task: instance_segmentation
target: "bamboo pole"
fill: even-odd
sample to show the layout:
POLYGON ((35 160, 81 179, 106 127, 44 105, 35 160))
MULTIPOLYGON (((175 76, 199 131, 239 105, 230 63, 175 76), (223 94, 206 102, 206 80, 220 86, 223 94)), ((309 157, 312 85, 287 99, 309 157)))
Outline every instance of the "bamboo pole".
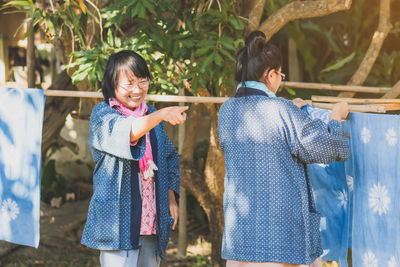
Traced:
MULTIPOLYGON (((384 113, 388 110, 400 110, 400 105, 394 105, 400 102, 398 99, 361 99, 329 97, 317 96, 313 96, 313 101, 328 102, 332 103, 324 103, 314 102, 311 104, 318 108, 331 109, 334 102, 346 101, 351 104, 370 104, 368 105, 350 105, 350 110, 358 112, 367 112, 384 113)), ((210 97, 188 96, 160 95, 147 95, 145 100, 159 102, 175 102, 198 103, 223 103, 229 99, 228 97, 210 97)), ((50 90, 44 90, 44 95, 52 97, 71 97, 94 98, 104 98, 101 92, 78 91, 50 90)), ((310 83, 301 83, 305 85, 310 83)), ((385 90, 388 88, 380 88, 385 90)))
POLYGON ((297 82, 293 82, 288 81, 280 83, 282 87, 283 86, 294 88, 314 89, 325 90, 342 91, 357 92, 376 93, 380 93, 382 94, 391 91, 391 88, 387 87, 370 87, 366 86, 344 85, 340 85, 321 83, 313 83, 297 82))
POLYGON ((380 106, 384 107, 386 111, 396 111, 400 110, 400 103, 390 103, 388 104, 371 104, 374 106, 380 106))
MULTIPOLYGON (((188 234, 187 227, 187 197, 186 188, 181 185, 180 186, 179 211, 178 230, 178 243, 177 247, 178 249, 177 253, 178 257, 183 258, 186 256, 187 248, 187 232, 188 234)), ((180 157, 182 156, 185 134, 185 128, 186 124, 180 124, 178 127, 178 153, 180 157)), ((179 96, 184 96, 184 88, 179 88, 179 96)), ((178 106, 184 106, 184 103, 180 102, 178 106)))
POLYGON ((45 90, 44 93, 45 96, 60 97, 72 97, 91 98, 103 98, 103 97, 102 93, 98 92, 82 91, 75 91, 57 90, 45 90))
MULTIPOLYGON (((167 102, 175 102, 198 103, 224 103, 229 97, 209 97, 187 96, 165 95, 147 95, 145 99, 146 101, 167 102)), ((103 94, 99 92, 79 91, 73 91, 51 90, 45 90, 44 94, 47 96, 70 97, 94 98, 103 98, 103 94)))
MULTIPOLYGON (((349 107, 350 111, 355 112, 362 112, 381 113, 386 113, 386 110, 384 106, 380 105, 349 105, 349 107)), ((332 108, 334 104, 332 103, 325 103, 313 102, 313 106, 324 109, 332 109, 332 108)))
MULTIPOLYGON (((315 89, 320 90, 347 91, 355 92, 378 93, 385 93, 390 92, 393 88, 385 87, 376 87, 360 86, 340 85, 320 83, 315 83, 297 82, 287 81, 282 83, 282 87, 283 86, 294 88, 315 89)), ((178 96, 172 96, 148 95, 148 101, 175 102, 181 102, 204 103, 221 103, 225 102, 229 98, 219 97, 196 97, 180 96, 181 98, 177 98, 178 96)), ((102 98, 102 94, 98 92, 73 91, 51 90, 46 90, 44 95, 51 96, 78 97, 89 98, 102 98)), ((13 88, 16 84, 5 84, 1 83, 0 85, 8 87, 12 86, 13 88)), ((24 86, 20 87, 23 88, 24 86)))
POLYGON ((400 103, 400 99, 384 99, 380 98, 376 99, 365 99, 349 98, 339 97, 323 96, 319 96, 313 95, 311 98, 312 101, 323 102, 337 103, 338 102, 346 102, 350 104, 382 104, 386 103, 387 104, 391 104, 400 103))

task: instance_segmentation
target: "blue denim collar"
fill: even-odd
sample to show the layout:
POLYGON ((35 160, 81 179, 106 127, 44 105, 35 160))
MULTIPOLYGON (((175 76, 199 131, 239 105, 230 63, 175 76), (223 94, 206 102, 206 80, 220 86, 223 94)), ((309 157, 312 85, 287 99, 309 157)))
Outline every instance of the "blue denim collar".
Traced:
POLYGON ((266 93, 270 98, 276 97, 275 93, 274 93, 268 89, 266 85, 264 83, 256 81, 245 81, 243 85, 243 83, 239 83, 237 86, 237 90, 242 87, 246 87, 260 90, 266 93))

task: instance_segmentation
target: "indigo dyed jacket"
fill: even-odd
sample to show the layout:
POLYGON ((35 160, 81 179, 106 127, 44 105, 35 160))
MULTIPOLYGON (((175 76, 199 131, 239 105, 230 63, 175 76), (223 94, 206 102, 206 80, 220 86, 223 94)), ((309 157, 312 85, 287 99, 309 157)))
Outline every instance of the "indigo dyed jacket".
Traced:
POLYGON ((320 225, 320 215, 315 208, 313 196, 305 165, 311 163, 329 163, 333 161, 345 161, 349 156, 349 146, 338 121, 333 120, 326 124, 319 119, 313 120, 290 101, 282 98, 268 97, 264 91, 248 88, 246 94, 241 87, 235 97, 228 100, 220 107, 218 126, 219 142, 224 154, 225 166, 224 194, 223 198, 224 212, 224 227, 222 249, 222 258, 231 260, 263 262, 278 262, 294 264, 309 264, 322 254, 319 229, 320 225))
MULTIPOLYGON (((140 188, 140 181, 138 160, 144 156, 145 150, 145 136, 141 137, 135 146, 130 146, 130 133, 135 117, 125 117, 116 110, 110 107, 108 103, 104 101, 96 105, 93 109, 90 120, 89 144, 95 164, 93 179, 93 195, 90 202, 87 221, 84 230, 81 243, 92 248, 102 250, 121 250, 138 249, 139 245, 142 204, 140 188)), ((169 214, 169 205, 168 190, 171 189, 179 195, 180 180, 179 159, 175 149, 165 132, 163 122, 150 131, 150 137, 154 161, 159 169, 155 173, 156 227, 158 242, 156 249, 163 259, 165 255, 165 251, 170 234, 170 230, 174 220, 169 214)), ((156 109, 150 105, 148 113, 153 113, 156 109)))

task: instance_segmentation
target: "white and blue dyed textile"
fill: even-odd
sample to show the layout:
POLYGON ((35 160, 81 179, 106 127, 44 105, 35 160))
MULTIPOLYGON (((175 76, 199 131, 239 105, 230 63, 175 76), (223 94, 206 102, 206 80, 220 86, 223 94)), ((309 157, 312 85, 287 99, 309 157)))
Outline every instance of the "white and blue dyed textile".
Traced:
MULTIPOLYGON (((375 267, 382 266, 395 267, 400 265, 400 167, 398 159, 400 155, 400 115, 387 115, 350 113, 350 121, 345 121, 342 128, 349 130, 350 134, 351 157, 346 163, 336 162, 326 165, 309 165, 308 170, 316 201, 317 210, 322 214, 321 227, 321 237, 325 260, 339 260, 342 266, 347 266, 347 248, 352 247, 352 262, 354 267, 369 266, 375 267)), ((318 117, 326 121, 330 116, 330 112, 308 106, 304 108, 314 118, 318 117)))
POLYGON ((40 195, 41 148, 43 119, 45 99, 43 90, 35 89, 13 89, 0 87, 0 191, 0 239, 8 241, 13 243, 38 247, 39 241, 40 195))

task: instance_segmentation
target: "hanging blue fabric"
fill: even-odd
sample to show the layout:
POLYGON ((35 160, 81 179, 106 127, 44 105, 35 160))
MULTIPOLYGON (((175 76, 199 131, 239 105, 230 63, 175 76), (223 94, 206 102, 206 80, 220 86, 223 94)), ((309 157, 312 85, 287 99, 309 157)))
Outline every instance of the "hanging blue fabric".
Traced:
MULTIPOLYGON (((321 244, 324 252, 323 259, 329 261, 340 261, 341 266, 347 266, 347 253, 349 230, 349 211, 350 207, 349 200, 349 187, 347 183, 350 177, 346 177, 344 162, 333 162, 330 164, 308 164, 307 169, 313 190, 313 194, 316 204, 316 208, 321 214, 321 225, 320 229, 321 235, 321 244)), ((330 121, 331 111, 320 109, 306 104, 302 109, 308 113, 314 119, 320 119, 326 123, 330 121)), ((343 121, 342 126, 345 133, 348 132, 348 121, 343 121)), ((345 163, 349 164, 351 158, 345 163)))
POLYGON ((41 144, 45 98, 43 90, 35 89, 15 89, 0 87, 0 191, 0 239, 18 244, 38 247, 39 241, 40 197, 41 144))
POLYGON ((399 162, 400 152, 400 115, 387 115, 352 113, 350 122, 352 142, 352 154, 354 170, 354 198, 352 244, 352 256, 353 266, 369 266, 373 267, 386 266, 391 267, 400 266, 400 166, 399 162))
MULTIPOLYGON (((325 260, 339 260, 342 266, 347 266, 346 257, 347 247, 352 248, 352 263, 354 267, 366 266, 371 267, 387 266, 392 267, 400 266, 400 167, 398 160, 400 153, 400 115, 387 115, 350 113, 350 121, 342 123, 345 132, 350 132, 351 159, 344 163, 335 162, 328 165, 313 164, 308 166, 308 170, 316 199, 317 210, 323 215, 321 226, 321 239, 325 260), (339 212, 337 201, 342 204, 343 209, 339 212)), ((325 111, 308 105, 302 109, 313 117, 327 121, 330 117, 330 111, 325 111)))

